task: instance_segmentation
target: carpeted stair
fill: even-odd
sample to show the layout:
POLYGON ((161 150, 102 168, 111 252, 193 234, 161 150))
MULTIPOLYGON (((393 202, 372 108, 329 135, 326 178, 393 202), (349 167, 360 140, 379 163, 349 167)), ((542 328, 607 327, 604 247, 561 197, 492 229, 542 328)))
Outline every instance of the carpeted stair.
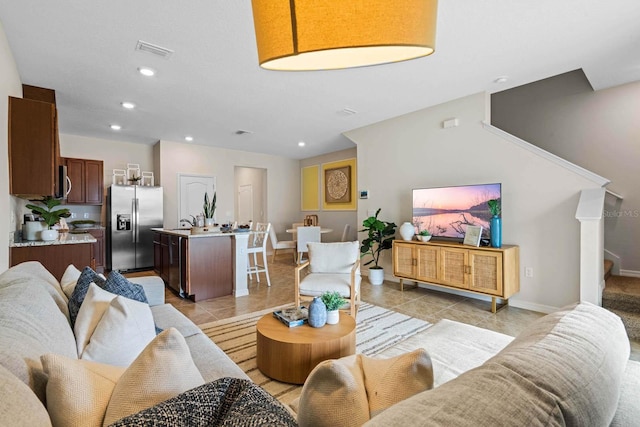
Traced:
POLYGON ((602 306, 615 313, 620 316, 625 326, 630 339, 636 341, 640 341, 640 278, 611 275, 605 280, 605 287, 602 297, 602 306))

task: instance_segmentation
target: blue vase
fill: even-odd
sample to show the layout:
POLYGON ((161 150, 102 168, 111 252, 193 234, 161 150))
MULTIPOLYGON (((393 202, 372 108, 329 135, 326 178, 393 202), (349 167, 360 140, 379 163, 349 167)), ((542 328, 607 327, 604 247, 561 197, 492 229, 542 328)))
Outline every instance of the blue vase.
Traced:
POLYGON ((490 224, 490 236, 491 246, 496 248, 500 248, 502 244, 501 222, 501 218, 497 216, 492 216, 490 224))
POLYGON ((308 323, 310 326, 318 328, 326 325, 327 313, 326 307, 320 297, 315 297, 309 306, 308 311, 309 316, 308 323))

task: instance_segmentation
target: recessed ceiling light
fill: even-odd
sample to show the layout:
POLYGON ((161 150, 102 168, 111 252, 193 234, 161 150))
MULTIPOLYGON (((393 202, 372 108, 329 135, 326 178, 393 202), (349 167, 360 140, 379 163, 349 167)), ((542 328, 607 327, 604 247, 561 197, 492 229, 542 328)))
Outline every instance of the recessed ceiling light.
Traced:
POLYGON ((133 109, 135 108, 135 104, 131 102, 122 102, 121 104, 123 108, 129 109, 133 109))
POLYGON ((144 76, 150 77, 155 75, 155 71, 153 69, 146 67, 139 67, 138 69, 139 73, 143 75, 144 76))
POLYGON ((185 138, 184 139, 189 142, 192 142, 194 138, 191 136, 185 136, 185 138))
POLYGON ((500 84, 505 83, 508 81, 508 76, 499 76, 501 77, 497 77, 494 81, 494 83, 500 84))
POLYGON ((111 129, 116 131, 121 130, 121 126, 116 124, 111 124, 110 127, 111 129))
POLYGON ((307 144, 303 141, 299 141, 298 144, 299 147, 303 147, 307 144))

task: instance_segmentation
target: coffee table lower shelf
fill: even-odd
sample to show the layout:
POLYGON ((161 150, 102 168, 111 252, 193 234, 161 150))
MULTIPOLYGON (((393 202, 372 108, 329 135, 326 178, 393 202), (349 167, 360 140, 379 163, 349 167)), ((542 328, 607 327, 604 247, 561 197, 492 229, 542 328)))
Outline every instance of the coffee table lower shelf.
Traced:
POLYGON ((348 314, 340 312, 340 322, 335 325, 326 325, 320 328, 313 328, 307 325, 289 328, 270 314, 264 316, 256 323, 257 353, 257 365, 259 370, 268 377, 283 382, 297 384, 303 384, 309 374, 317 364, 324 360, 335 359, 355 354, 355 343, 356 327, 355 320, 348 314))

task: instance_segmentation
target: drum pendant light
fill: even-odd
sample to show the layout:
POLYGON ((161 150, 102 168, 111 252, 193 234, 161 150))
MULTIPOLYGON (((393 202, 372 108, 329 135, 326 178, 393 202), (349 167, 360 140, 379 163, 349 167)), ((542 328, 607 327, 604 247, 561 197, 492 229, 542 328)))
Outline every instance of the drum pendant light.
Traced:
POLYGON ((437 9, 437 0, 252 0, 254 22, 260 67, 272 70, 290 70, 297 71, 338 69, 374 65, 407 60, 429 55, 434 52, 435 44, 437 9))

